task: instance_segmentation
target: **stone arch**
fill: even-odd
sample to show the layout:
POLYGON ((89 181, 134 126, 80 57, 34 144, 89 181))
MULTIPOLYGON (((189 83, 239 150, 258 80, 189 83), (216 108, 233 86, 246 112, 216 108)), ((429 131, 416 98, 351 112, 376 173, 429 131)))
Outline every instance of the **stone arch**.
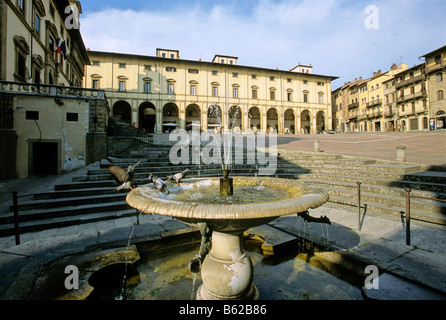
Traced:
POLYGON ((121 100, 114 103, 113 108, 113 117, 120 119, 129 123, 131 123, 131 105, 127 102, 123 100, 121 100))
POLYGON ((309 110, 303 110, 301 113, 301 129, 304 134, 310 134, 311 132, 311 115, 309 110))
POLYGON ((295 117, 293 109, 286 109, 284 113, 284 133, 293 133, 293 135, 296 131, 295 124, 295 117))
POLYGON ((155 133, 156 131, 156 107, 150 102, 143 102, 139 107, 139 113, 138 111, 139 119, 138 128, 139 128, 149 133, 155 133))
POLYGON ((319 133, 325 130, 326 129, 325 127, 326 119, 325 112, 323 111, 318 111, 316 115, 316 133, 319 133))
POLYGON ((186 129, 189 130, 191 129, 192 123, 197 123, 201 125, 201 111, 199 106, 195 104, 191 104, 187 106, 186 111, 186 115, 185 113, 186 119, 186 129))
POLYGON ((208 118, 207 125, 209 130, 212 130, 216 128, 216 129, 220 131, 222 126, 222 112, 221 107, 215 104, 212 104, 208 107, 207 112, 207 120, 208 118))
POLYGON ((270 132, 271 130, 277 132, 278 132, 279 128, 278 118, 278 112, 276 108, 272 107, 273 108, 268 109, 267 114, 267 131, 270 132))
POLYGON ((174 103, 167 103, 163 108, 163 125, 162 132, 165 133, 169 133, 174 130, 179 128, 179 121, 180 123, 179 114, 179 110, 178 106, 174 103))
POLYGON ((252 129, 257 128, 259 131, 261 128, 261 113, 259 108, 257 107, 251 107, 248 112, 249 127, 252 129))
POLYGON ((235 105, 231 107, 230 107, 228 111, 228 118, 229 120, 228 129, 234 131, 243 131, 242 124, 242 111, 240 107, 240 106, 235 105))

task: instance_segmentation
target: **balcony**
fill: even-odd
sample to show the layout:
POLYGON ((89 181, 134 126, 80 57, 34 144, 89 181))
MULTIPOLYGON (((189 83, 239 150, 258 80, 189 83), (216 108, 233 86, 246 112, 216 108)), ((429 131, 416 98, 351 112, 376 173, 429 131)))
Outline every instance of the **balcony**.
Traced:
POLYGON ((24 95, 44 96, 49 97, 59 98, 86 99, 93 99, 102 100, 106 99, 104 90, 94 89, 88 89, 77 87, 71 87, 52 85, 48 85, 31 83, 27 83, 4 81, 0 81, 0 92, 5 93, 10 93, 24 95))
POLYGON ((391 110, 384 112, 384 117, 388 118, 391 117, 395 116, 396 115, 395 112, 394 112, 391 110))
POLYGON ((374 100, 366 104, 366 106, 367 108, 374 107, 382 105, 382 101, 381 99, 377 99, 375 100, 374 100))
POLYGON ((399 89, 406 86, 411 85, 420 81, 424 81, 426 79, 425 74, 422 74, 417 76, 406 80, 400 81, 395 84, 396 88, 399 89))
POLYGON ((397 102, 399 103, 417 99, 422 98, 427 98, 427 91, 425 90, 421 90, 421 91, 400 97, 397 98, 397 102))
POLYGON ((367 116, 368 120, 369 119, 379 118, 381 115, 381 111, 376 111, 372 113, 369 113, 367 116))
POLYGON ((359 102, 354 102, 356 103, 349 104, 348 107, 349 111, 351 109, 359 108, 359 102))

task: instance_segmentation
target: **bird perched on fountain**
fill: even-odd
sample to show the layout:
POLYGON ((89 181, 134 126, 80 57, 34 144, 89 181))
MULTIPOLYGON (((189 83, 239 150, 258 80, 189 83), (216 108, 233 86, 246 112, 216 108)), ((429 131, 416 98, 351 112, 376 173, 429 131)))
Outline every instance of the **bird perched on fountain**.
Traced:
POLYGON ((126 172, 123 168, 122 168, 118 166, 109 166, 108 171, 120 185, 120 186, 115 189, 117 191, 124 189, 134 189, 136 186, 134 179, 134 172, 135 168, 141 161, 140 159, 135 165, 131 166, 128 167, 126 172))
POLYGON ((178 185, 179 185, 181 180, 186 177, 187 173, 191 172, 190 171, 189 169, 185 169, 185 170, 179 173, 173 174, 175 175, 170 175, 166 176, 167 180, 175 180, 178 185))
POLYGON ((155 175, 154 176, 151 172, 149 175, 149 179, 159 191, 161 191, 166 194, 169 194, 169 191, 165 182, 161 179, 155 175))

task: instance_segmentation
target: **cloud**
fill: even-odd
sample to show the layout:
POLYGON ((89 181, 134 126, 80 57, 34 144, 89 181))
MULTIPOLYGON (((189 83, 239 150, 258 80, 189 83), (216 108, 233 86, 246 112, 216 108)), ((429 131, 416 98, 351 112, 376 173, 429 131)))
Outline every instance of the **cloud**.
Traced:
POLYGON ((315 73, 341 76, 342 83, 359 76, 368 77, 377 69, 388 70, 393 62, 401 62, 400 57, 410 64, 420 62, 417 57, 443 45, 446 41, 446 23, 442 15, 446 6, 443 1, 427 0, 386 1, 380 0, 373 2, 379 10, 379 30, 368 30, 363 26, 367 16, 364 10, 371 3, 367 1, 333 0, 248 0, 243 2, 232 0, 201 3, 177 6, 170 10, 121 10, 108 8, 102 11, 84 13, 81 19, 83 37, 87 47, 98 50, 149 55, 155 55, 156 48, 168 48, 180 50, 181 58, 193 60, 200 58, 209 62, 216 53, 239 56, 239 64, 269 68, 290 69, 299 63, 313 64, 315 73))

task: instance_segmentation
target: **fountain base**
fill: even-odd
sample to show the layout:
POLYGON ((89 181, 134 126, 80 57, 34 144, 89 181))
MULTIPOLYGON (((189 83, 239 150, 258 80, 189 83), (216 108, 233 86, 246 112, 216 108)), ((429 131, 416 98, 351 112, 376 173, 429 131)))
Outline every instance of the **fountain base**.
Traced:
POLYGON ((197 300, 259 300, 259 291, 252 282, 253 276, 253 266, 250 258, 245 251, 243 247, 243 231, 229 232, 218 232, 214 231, 212 235, 212 248, 210 252, 206 257, 203 263, 201 271, 201 277, 203 281, 203 285, 197 291, 197 300))

